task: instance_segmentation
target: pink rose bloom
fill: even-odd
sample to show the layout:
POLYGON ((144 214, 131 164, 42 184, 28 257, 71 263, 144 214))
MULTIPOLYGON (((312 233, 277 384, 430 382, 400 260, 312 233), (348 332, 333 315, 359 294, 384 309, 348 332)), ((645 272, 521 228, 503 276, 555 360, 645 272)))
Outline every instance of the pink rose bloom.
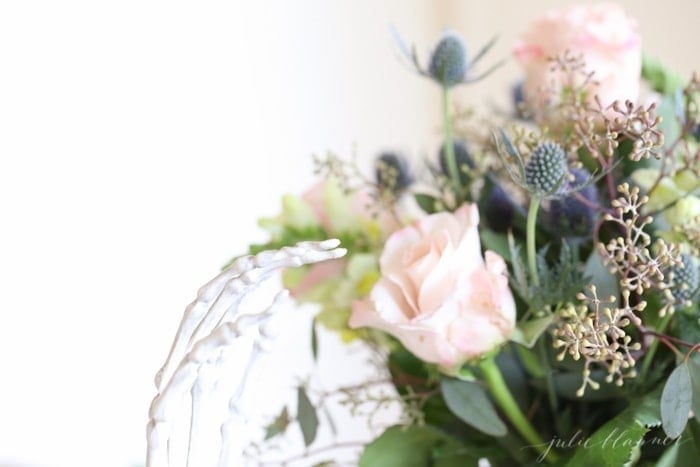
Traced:
POLYGON ((487 250, 482 258, 478 229, 479 215, 475 204, 466 204, 454 213, 440 212, 427 216, 390 236, 380 258, 381 277, 372 290, 369 299, 354 302, 350 322, 350 328, 367 326, 377 328, 397 337, 407 349, 423 360, 453 369, 470 359, 480 356, 507 340, 515 325, 516 312, 514 300, 508 285, 506 264, 498 254, 487 250))
MULTIPOLYGON (((343 192, 338 182, 334 178, 330 177, 315 184, 302 195, 302 200, 311 210, 318 223, 323 227, 330 237, 337 236, 344 233, 356 231, 371 232, 381 241, 399 228, 399 223, 385 210, 375 217, 369 208, 374 202, 369 192, 360 190, 356 191, 348 195, 343 192)), ((342 258, 311 265, 308 271, 299 284, 294 286, 288 285, 291 295, 299 300, 319 284, 331 277, 340 276, 345 270, 349 258, 342 258)))
POLYGON ((612 4, 577 5, 561 10, 549 11, 533 22, 515 46, 514 53, 517 60, 523 66, 525 74, 524 91, 528 99, 536 103, 541 102, 545 96, 541 95, 541 87, 550 87, 553 80, 555 87, 562 86, 564 77, 553 74, 548 59, 562 54, 568 49, 573 56, 583 55, 587 71, 594 71, 593 80, 600 84, 587 90, 592 103, 593 95, 598 95, 603 106, 608 106, 616 100, 637 102, 640 90, 640 77, 642 61, 641 39, 636 30, 636 22, 625 14, 619 5, 612 4))

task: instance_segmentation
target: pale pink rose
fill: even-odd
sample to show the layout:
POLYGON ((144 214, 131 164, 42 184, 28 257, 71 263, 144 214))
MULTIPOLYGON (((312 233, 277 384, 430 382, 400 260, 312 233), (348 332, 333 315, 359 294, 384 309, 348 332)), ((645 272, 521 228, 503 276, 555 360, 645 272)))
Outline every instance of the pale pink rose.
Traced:
MULTIPOLYGON (((376 202, 367 191, 357 190, 346 196, 335 178, 327 178, 316 183, 302 195, 302 199, 312 210, 318 222, 330 237, 349 232, 362 231, 366 233, 371 229, 380 241, 399 228, 399 224, 394 217, 385 211, 376 216, 371 212, 370 207, 376 202)), ((345 270, 347 263, 347 257, 311 265, 308 271, 299 284, 287 287, 292 296, 299 299, 318 285, 329 278, 340 276, 345 270)))
POLYGON ((309 205, 315 214, 321 226, 331 235, 337 233, 362 229, 368 223, 372 222, 377 223, 383 235, 387 236, 399 227, 398 222, 385 210, 375 217, 369 208, 376 202, 367 191, 357 190, 348 195, 344 194, 336 179, 329 178, 318 182, 309 189, 302 195, 302 199, 309 205))
POLYGON ((563 54, 567 49, 575 56, 582 54, 587 70, 594 72, 593 79, 600 84, 587 89, 591 101, 596 94, 605 107, 617 100, 637 102, 640 90, 640 78, 642 59, 641 39, 636 29, 636 22, 625 14, 621 6, 614 4, 575 5, 566 9, 549 11, 534 21, 514 48, 515 57, 525 70, 524 92, 529 101, 537 103, 542 100, 541 87, 550 87, 553 81, 556 89, 564 84, 565 77, 553 74, 548 59, 563 54))
POLYGON ((470 359, 480 356, 507 340, 514 328, 516 315, 515 303, 508 285, 506 264, 498 254, 487 250, 482 258, 478 227, 479 217, 476 205, 467 203, 454 213, 439 212, 420 219, 410 226, 396 232, 388 239, 380 259, 381 277, 372 290, 368 299, 354 302, 349 325, 353 328, 366 326, 380 329, 398 338, 404 346, 421 359, 452 369, 470 359))

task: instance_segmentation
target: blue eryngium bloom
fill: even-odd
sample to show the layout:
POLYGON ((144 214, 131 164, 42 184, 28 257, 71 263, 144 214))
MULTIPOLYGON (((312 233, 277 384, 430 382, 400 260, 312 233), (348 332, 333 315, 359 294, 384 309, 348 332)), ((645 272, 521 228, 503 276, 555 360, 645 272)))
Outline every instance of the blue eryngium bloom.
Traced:
POLYGON ((495 37, 479 50, 472 60, 468 61, 467 50, 463 40, 456 32, 448 30, 444 32, 431 54, 427 70, 421 65, 413 44, 409 50, 396 29, 392 26, 391 30, 395 40, 401 52, 409 61, 413 69, 420 75, 433 79, 443 87, 449 88, 459 84, 467 84, 480 80, 487 76, 504 62, 499 62, 482 73, 478 74, 473 74, 474 67, 477 63, 492 47, 496 41, 495 37))
POLYGON ((565 198, 589 186, 604 174, 600 174, 595 178, 591 176, 584 180, 571 182, 570 178, 571 173, 567 167, 567 155, 565 149, 557 143, 552 141, 544 141, 531 150, 527 164, 523 163, 523 158, 519 151, 503 130, 499 129, 493 136, 497 151, 502 160, 504 167, 514 182, 529 192, 534 198, 554 200, 565 198))
POLYGON ((467 58, 467 53, 466 48, 462 39, 458 34, 452 31, 446 31, 437 45, 431 56, 428 71, 431 77, 445 86, 450 87, 463 81, 469 65, 467 58))
POLYGON ((682 267, 674 265, 671 269, 673 277, 673 284, 671 291, 674 298, 680 302, 684 302, 690 300, 698 288, 700 281, 698 270, 698 265, 696 259, 688 253, 681 254, 682 267))
MULTIPOLYGON (((599 203, 597 190, 594 184, 589 184, 581 188, 578 194, 574 193, 564 198, 551 201, 549 215, 551 227, 557 231, 562 232, 566 235, 571 234, 577 236, 586 236, 590 234, 594 228, 596 217, 596 207, 599 203)), ((584 168, 570 169, 570 172, 574 179, 573 184, 582 184, 591 179, 591 174, 584 168)), ((566 189, 571 186, 571 182, 566 181, 562 188, 566 189)))
MULTIPOLYGON (((476 167, 470 152, 467 146, 463 141, 457 140, 453 140, 453 152, 459 173, 460 178, 464 184, 470 178, 468 173, 466 172, 465 168, 473 169, 476 167)), ((449 170, 446 157, 445 144, 443 143, 439 149, 438 162, 442 174, 449 177, 449 170)))
POLYGON ((553 193, 564 181, 566 165, 566 152, 558 143, 552 142, 542 142, 531 153, 530 158, 525 166, 525 183, 533 192, 546 194, 553 193))
POLYGON ((382 189, 389 190, 393 192, 397 192, 406 189, 413 183, 414 179, 407 161, 405 157, 399 154, 387 152, 379 155, 375 162, 375 175, 378 186, 382 189))

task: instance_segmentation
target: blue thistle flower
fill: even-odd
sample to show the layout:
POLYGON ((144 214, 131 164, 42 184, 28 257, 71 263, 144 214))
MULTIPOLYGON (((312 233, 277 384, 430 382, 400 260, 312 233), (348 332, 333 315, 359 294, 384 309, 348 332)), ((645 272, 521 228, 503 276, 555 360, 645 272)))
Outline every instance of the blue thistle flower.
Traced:
POLYGON ((564 180, 565 175, 566 155, 565 151, 559 144, 552 142, 542 142, 532 152, 529 160, 524 169, 524 177, 526 185, 535 193, 542 194, 552 194, 557 190, 564 180))
POLYGON ((513 201, 503 188, 499 185, 495 184, 488 196, 483 204, 483 216, 489 228, 498 233, 506 233, 512 226, 515 213, 515 206, 513 201))
MULTIPOLYGON (((596 218, 596 211, 594 207, 598 205, 598 193, 594 184, 584 185, 578 192, 578 198, 575 193, 561 199, 555 199, 551 201, 549 214, 550 224, 555 231, 560 231, 579 236, 585 236, 591 233, 595 224, 596 218), (583 197, 587 202, 582 201, 579 197, 583 197)), ((574 185, 582 185, 591 179, 591 174, 584 168, 569 170, 574 178, 574 185)), ((564 189, 569 189, 571 184, 567 180, 564 189)))
POLYGON ((444 86, 451 87, 463 81, 469 66, 466 48, 462 39, 458 34, 452 31, 446 31, 438 43, 430 58, 428 72, 432 78, 439 82, 444 86))
POLYGON ((671 290, 673 297, 680 302, 685 302, 691 299, 700 284, 700 278, 698 272, 698 266, 695 258, 691 254, 683 253, 681 256, 683 267, 673 265, 670 272, 673 276, 673 286, 671 290))
POLYGON ((466 47, 461 37, 453 31, 445 31, 431 55, 427 69, 422 66, 419 60, 414 47, 409 48, 404 42, 397 30, 392 25, 391 30, 395 41, 401 53, 409 60, 412 67, 418 74, 431 78, 447 89, 458 84, 468 84, 482 79, 490 74, 504 62, 499 62, 485 71, 475 76, 472 71, 477 62, 494 46, 496 38, 491 39, 487 44, 480 49, 471 61, 468 60, 466 47))
POLYGON ((402 155, 390 152, 379 154, 375 162, 375 175, 378 186, 382 189, 386 189, 395 192, 403 190, 410 186, 414 180, 413 176, 406 158, 402 155))
MULTIPOLYGON (((472 170, 476 167, 470 152, 467 146, 463 141, 457 140, 453 140, 453 150, 460 178, 462 183, 467 183, 469 180, 469 175, 465 170, 465 166, 472 170)), ((439 149, 438 159, 440 170, 445 176, 450 177, 444 142, 439 149)))

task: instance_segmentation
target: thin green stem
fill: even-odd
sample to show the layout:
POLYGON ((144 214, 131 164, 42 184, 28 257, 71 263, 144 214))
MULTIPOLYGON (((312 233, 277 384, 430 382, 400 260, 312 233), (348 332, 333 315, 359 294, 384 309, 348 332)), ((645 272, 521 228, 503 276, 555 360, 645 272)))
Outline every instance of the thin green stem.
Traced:
POLYGON ((481 361, 479 367, 483 373, 485 379, 491 394, 498 405, 508 418, 512 424, 524 439, 540 454, 540 458, 550 463, 557 462, 558 456, 551 449, 551 445, 543 440, 521 410, 507 386, 498 367, 495 362, 493 357, 488 357, 481 361))
MULTIPOLYGON (((660 343, 660 339, 657 337, 651 344, 644 358, 640 372, 638 378, 637 376, 638 381, 645 381, 646 378, 651 366, 654 357, 660 343)), ((659 333, 663 333, 670 322, 672 315, 672 313, 667 312, 666 314, 659 324, 657 330, 659 333)))
POLYGON ((527 221, 527 249, 528 263, 532 282, 536 287, 539 286, 539 278, 537 272, 536 249, 536 223, 537 215, 541 201, 540 197, 534 196, 530 202, 527 221))
POLYGON ((443 85, 442 90, 443 118, 444 142, 444 153, 449 175, 453 185, 456 194, 459 196, 462 190, 459 174, 459 168, 455 158, 452 134, 452 125, 449 113, 449 87, 443 85))

